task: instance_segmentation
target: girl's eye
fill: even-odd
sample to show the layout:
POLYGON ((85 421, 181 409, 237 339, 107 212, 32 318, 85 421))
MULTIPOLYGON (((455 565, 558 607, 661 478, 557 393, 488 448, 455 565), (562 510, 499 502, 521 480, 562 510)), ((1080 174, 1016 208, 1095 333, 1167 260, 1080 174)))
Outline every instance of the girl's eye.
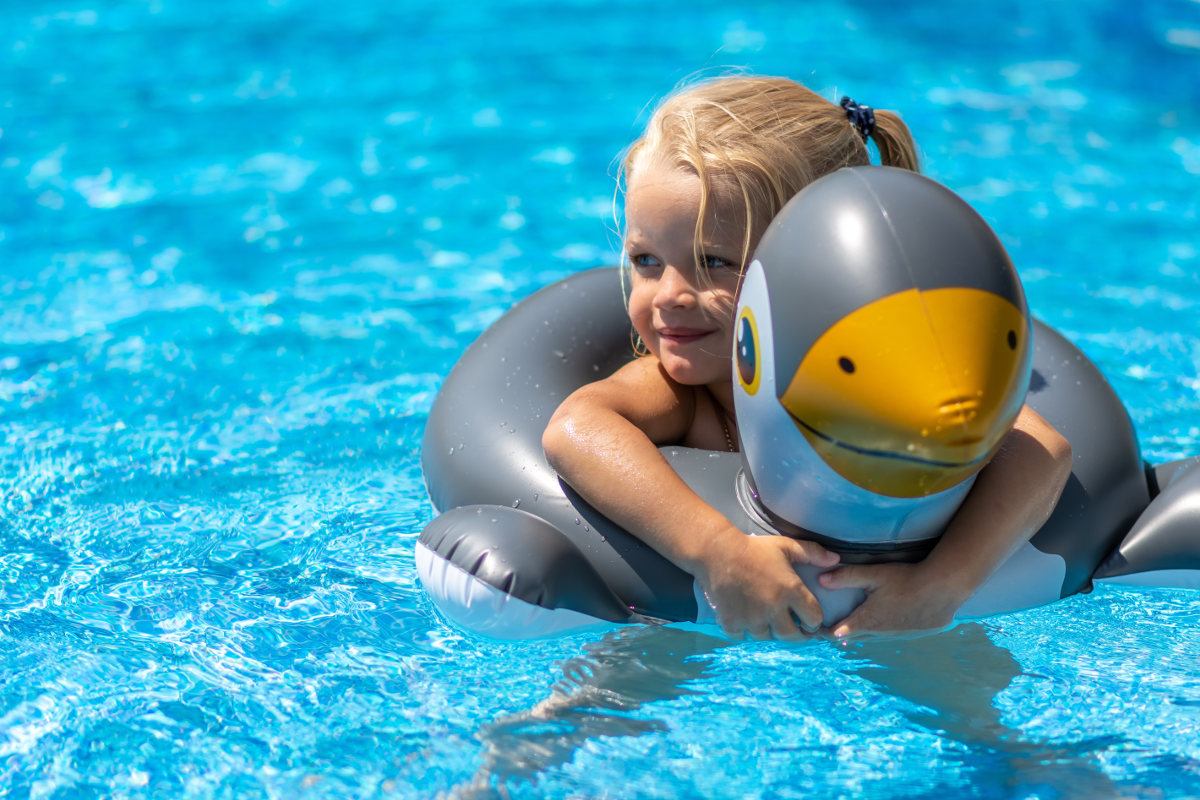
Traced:
POLYGON ((718 256, 706 256, 705 261, 706 268, 710 270, 719 269, 731 269, 740 270, 739 265, 718 256))
POLYGON ((648 254, 636 254, 629 257, 630 261, 633 266, 641 268, 649 268, 659 266, 660 264, 657 258, 648 254))

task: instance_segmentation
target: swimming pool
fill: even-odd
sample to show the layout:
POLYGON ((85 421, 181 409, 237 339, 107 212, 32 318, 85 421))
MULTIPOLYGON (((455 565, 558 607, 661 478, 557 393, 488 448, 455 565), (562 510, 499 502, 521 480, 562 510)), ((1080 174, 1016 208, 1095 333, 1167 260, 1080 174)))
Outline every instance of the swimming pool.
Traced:
POLYGON ((432 397, 461 350, 515 300, 557 277, 613 260, 611 164, 653 99, 693 73, 733 65, 794 77, 823 92, 902 111, 922 147, 927 171, 968 198, 1001 234, 1022 274, 1033 311, 1071 337, 1101 366, 1131 410, 1147 457, 1156 461, 1200 453, 1200 2, 1015 2, 968 8, 942 1, 905 9, 873 2, 655 3, 354 3, 135 0, 104 3, 8 3, 0 11, 0 320, 0 777, 14 797, 431 797, 437 795, 539 797, 1183 797, 1200 793, 1200 595, 1112 588, 926 639, 845 649, 758 644, 729 647, 684 631, 628 628, 606 636, 502 645, 461 634, 438 618, 416 584, 411 548, 429 515, 416 452, 432 397))

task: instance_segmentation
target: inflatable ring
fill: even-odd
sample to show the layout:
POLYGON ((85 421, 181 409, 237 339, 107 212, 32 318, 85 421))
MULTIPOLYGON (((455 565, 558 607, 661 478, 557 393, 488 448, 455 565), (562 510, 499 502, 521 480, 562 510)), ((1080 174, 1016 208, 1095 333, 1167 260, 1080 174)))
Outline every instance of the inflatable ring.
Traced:
MULTIPOLYGON (((430 413, 423 441, 422 468, 436 516, 419 536, 415 559, 424 588, 444 615, 467 630, 500 639, 543 637, 629 622, 715 622, 714 615, 691 576, 606 519, 557 478, 542 454, 541 434, 557 405, 576 388, 610 374, 630 358, 629 324, 615 267, 579 273, 537 292, 514 306, 469 347, 444 383, 430 413)), ((1200 588, 1200 457, 1151 467, 1143 462, 1129 415, 1096 366, 1052 328, 1033 320, 1026 401, 1071 442, 1074 468, 1056 509, 1046 524, 969 599, 957 615, 965 619, 1040 605, 1090 588, 1093 581, 1200 588)), ((739 528, 755 535, 812 535, 763 510, 743 463, 743 455, 669 446, 660 449, 676 471, 701 496, 739 528)), ((841 554, 844 563, 922 557, 936 531, 861 543, 813 535, 841 554)), ((857 590, 826 591, 816 583, 816 569, 798 569, 824 608, 826 625, 846 616, 863 598, 857 590)), ((766 393, 751 370, 740 379, 743 391, 766 393)), ((738 395, 739 428, 747 429, 743 397, 738 395)), ((903 180, 937 185, 908 172, 903 180)), ((802 196, 834 177, 830 176, 805 189, 802 196)), ((755 255, 762 259, 770 232, 755 255)), ((788 222, 783 212, 771 229, 788 222)))

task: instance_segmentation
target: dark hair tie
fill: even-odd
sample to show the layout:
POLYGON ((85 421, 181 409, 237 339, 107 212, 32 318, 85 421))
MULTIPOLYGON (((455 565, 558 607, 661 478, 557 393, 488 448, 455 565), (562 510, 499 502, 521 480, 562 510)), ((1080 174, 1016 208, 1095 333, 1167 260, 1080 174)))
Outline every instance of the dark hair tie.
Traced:
POLYGON ((858 104, 849 97, 844 95, 839 104, 845 111, 847 118, 856 129, 865 143, 875 130, 875 118, 874 111, 868 106, 858 104))

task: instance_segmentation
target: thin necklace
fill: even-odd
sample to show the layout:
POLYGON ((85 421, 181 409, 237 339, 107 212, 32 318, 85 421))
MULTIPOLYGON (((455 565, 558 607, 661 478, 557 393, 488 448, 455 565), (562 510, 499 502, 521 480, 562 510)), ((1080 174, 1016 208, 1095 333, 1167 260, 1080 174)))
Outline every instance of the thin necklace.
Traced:
POLYGON ((738 452, 734 446, 730 430, 726 420, 726 415, 724 409, 720 409, 720 420, 723 433, 729 452, 738 452))
POLYGON ((737 452, 731 433, 730 427, 727 420, 727 412, 723 405, 718 401, 711 389, 705 387, 709 395, 710 399, 718 413, 718 416, 727 446, 729 452, 737 452))

